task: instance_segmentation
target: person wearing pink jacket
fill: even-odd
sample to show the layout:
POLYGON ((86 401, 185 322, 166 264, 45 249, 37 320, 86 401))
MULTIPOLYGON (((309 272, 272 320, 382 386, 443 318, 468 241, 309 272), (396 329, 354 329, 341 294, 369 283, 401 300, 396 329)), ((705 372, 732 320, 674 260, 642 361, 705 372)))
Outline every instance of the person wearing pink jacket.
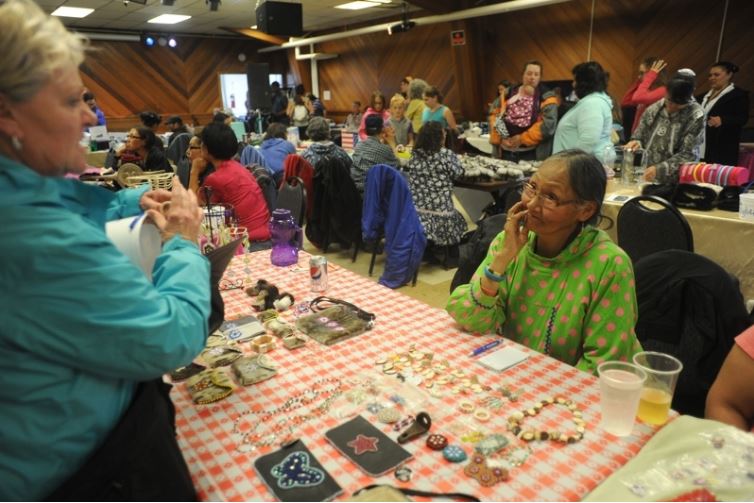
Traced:
POLYGON ((665 81, 665 74, 664 70, 667 64, 664 60, 652 57, 647 57, 639 66, 639 77, 629 89, 624 96, 621 102, 621 107, 636 106, 636 111, 631 129, 631 134, 638 126, 642 115, 648 106, 658 101, 664 97, 666 92, 665 81))
POLYGON ((359 139, 362 141, 367 138, 366 127, 366 118, 371 115, 378 115, 382 117, 383 123, 388 121, 390 118, 389 110, 385 108, 385 97, 378 89, 372 93, 370 100, 370 105, 364 113, 362 117, 359 129, 359 139))

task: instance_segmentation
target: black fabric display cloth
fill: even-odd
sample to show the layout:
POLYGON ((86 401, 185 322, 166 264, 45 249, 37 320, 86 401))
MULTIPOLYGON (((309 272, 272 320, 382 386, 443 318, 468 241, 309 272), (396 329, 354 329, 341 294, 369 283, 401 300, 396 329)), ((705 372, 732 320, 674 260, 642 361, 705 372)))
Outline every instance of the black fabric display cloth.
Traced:
POLYGON ((197 496, 188 469, 177 442, 175 432, 175 410, 169 396, 170 385, 158 379, 139 384, 132 403, 115 428, 84 466, 48 497, 46 501, 197 501, 197 496))

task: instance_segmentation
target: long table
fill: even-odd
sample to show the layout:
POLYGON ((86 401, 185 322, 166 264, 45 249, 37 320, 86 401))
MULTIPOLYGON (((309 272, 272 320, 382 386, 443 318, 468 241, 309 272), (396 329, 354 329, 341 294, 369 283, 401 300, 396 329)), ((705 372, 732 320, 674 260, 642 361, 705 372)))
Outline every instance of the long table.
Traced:
MULTIPOLYGON (((599 387, 595 377, 549 357, 506 340, 505 346, 515 346, 529 355, 526 361, 498 375, 470 359, 472 349, 493 339, 487 336, 475 336, 461 332, 446 313, 331 264, 326 295, 350 301, 378 316, 373 330, 329 347, 310 340, 304 347, 289 351, 279 344, 269 355, 279 367, 276 377, 248 387, 238 387, 230 397, 210 405, 194 405, 184 383, 176 383, 171 394, 177 410, 178 439, 200 497, 205 500, 270 500, 274 497, 252 466, 256 457, 274 451, 278 446, 245 445, 237 431, 250 427, 257 434, 287 418, 273 415, 262 425, 254 411, 273 411, 323 378, 337 379, 345 390, 367 379, 393 383, 409 398, 401 413, 416 415, 420 410, 428 412, 433 420, 431 432, 446 434, 451 444, 462 446, 470 455, 473 445, 462 440, 465 432, 480 431, 506 434, 507 417, 547 397, 561 395, 577 403, 588 426, 584 439, 576 443, 532 442, 530 458, 520 467, 512 469, 510 480, 486 489, 464 474, 464 463, 452 464, 426 446, 424 437, 403 445, 414 457, 405 465, 413 471, 410 482, 399 482, 392 472, 375 479, 362 472, 325 440, 324 431, 343 423, 357 411, 393 439, 398 435, 390 425, 379 423, 375 415, 347 401, 335 402, 328 412, 300 422, 306 411, 297 408, 287 420, 297 424, 291 436, 300 438, 344 490, 342 498, 369 484, 384 483, 437 492, 461 492, 473 494, 484 500, 579 500, 636 454, 656 430, 638 421, 631 436, 620 438, 608 434, 599 428, 599 387), (386 357, 412 350, 433 354, 433 362, 445 361, 458 377, 455 384, 426 388, 420 383, 408 384, 382 373, 382 367, 374 365, 386 357), (489 408, 492 419, 483 422, 459 411, 460 399, 478 403, 492 395, 503 400, 502 409, 489 408), (505 383, 521 394, 516 402, 509 402, 495 389, 505 383), (457 384, 467 378, 484 391, 475 391, 457 384)), ((262 278, 293 294, 297 304, 318 295, 309 291, 308 254, 301 252, 298 265, 283 268, 270 266, 269 250, 236 257, 225 274, 229 280, 255 281, 262 278)), ((546 407, 538 416, 528 419, 528 426, 548 430, 573 430, 565 407, 546 407)), ((224 291, 227 320, 253 313, 249 299, 242 290, 224 291)), ((292 322, 295 310, 289 310, 281 315, 292 322)), ((252 353, 248 343, 240 346, 246 353, 252 353)), ((524 443, 508 434, 514 444, 524 443)))
POLYGON ((104 167, 104 166, 108 151, 106 149, 101 151, 93 151, 87 152, 86 157, 86 161, 89 166, 98 167, 104 167))
MULTIPOLYGON (((693 233, 694 243, 694 251, 714 261, 739 279, 741 290, 745 300, 754 299, 754 222, 739 219, 738 213, 719 210, 704 211, 680 209, 681 213, 685 216, 693 233)), ((614 225, 606 231, 617 244, 617 215, 624 202, 607 201, 607 198, 614 194, 626 195, 632 197, 640 194, 639 188, 634 185, 623 185, 611 180, 608 184, 606 198, 601 213, 613 220, 614 225)))

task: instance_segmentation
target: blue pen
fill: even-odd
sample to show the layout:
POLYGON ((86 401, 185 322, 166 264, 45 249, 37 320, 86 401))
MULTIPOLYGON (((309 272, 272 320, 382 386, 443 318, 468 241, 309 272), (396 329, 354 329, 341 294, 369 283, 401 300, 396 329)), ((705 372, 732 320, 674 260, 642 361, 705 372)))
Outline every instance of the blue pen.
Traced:
POLYGON ((499 339, 496 339, 479 347, 475 349, 471 352, 470 357, 478 356, 479 355, 501 344, 503 340, 499 339))

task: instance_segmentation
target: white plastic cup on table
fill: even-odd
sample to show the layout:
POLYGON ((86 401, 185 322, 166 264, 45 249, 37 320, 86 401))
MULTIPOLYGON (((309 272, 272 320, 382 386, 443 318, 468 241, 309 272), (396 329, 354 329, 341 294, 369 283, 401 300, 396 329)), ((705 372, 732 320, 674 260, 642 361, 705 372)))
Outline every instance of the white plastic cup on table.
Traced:
POLYGON ((754 221, 754 193, 744 193, 740 194, 739 217, 740 219, 745 220, 754 221))
POLYGON ((249 245, 249 236, 248 232, 247 227, 243 226, 238 226, 234 227, 229 227, 229 238, 231 242, 237 239, 242 238, 242 240, 239 244, 237 249, 234 255, 243 255, 246 251, 249 245))
POLYGON ((647 423, 658 425, 664 424, 667 420, 674 392, 679 375, 683 367, 682 362, 670 355, 658 352, 645 351, 635 354, 632 361, 646 372, 647 378, 642 391, 638 411, 638 418, 647 423))
POLYGON ((622 152, 623 148, 619 146, 608 145, 603 149, 602 158, 602 163, 609 178, 614 177, 615 171, 616 161, 618 157, 618 152, 621 151, 620 157, 622 161, 622 152))
POLYGON ((607 432, 617 436, 627 436, 632 432, 641 394, 647 375, 645 371, 637 365, 628 362, 611 361, 602 363, 598 366, 599 384, 600 382, 601 427, 607 432))

